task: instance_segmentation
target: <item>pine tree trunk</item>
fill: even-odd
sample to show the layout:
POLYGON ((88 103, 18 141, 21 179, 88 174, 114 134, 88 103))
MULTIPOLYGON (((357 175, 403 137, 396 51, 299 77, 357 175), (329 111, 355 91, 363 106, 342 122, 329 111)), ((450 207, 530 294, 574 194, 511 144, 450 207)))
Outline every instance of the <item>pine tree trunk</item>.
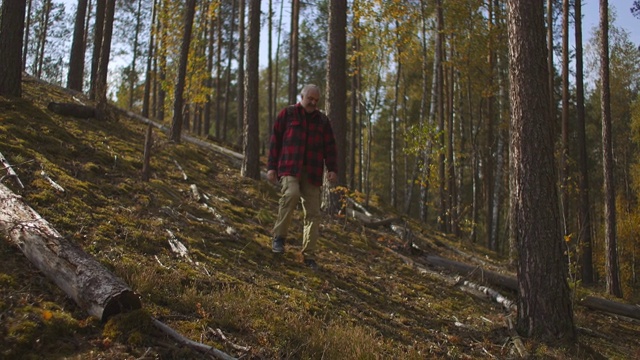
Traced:
POLYGON ((176 143, 181 143, 182 128, 183 124, 184 98, 183 98, 186 81, 186 76, 190 44, 193 25, 193 20, 195 15, 196 1, 194 0, 187 0, 183 21, 184 31, 181 45, 180 58, 177 79, 174 96, 173 117, 169 138, 176 143))
POLYGON ((300 10, 300 0, 292 0, 292 16, 291 20, 290 43, 289 66, 289 104, 294 104, 297 102, 298 90, 298 86, 297 82, 298 78, 298 59, 299 55, 298 52, 299 48, 298 37, 299 16, 300 10))
POLYGON ((105 14, 106 6, 106 1, 97 1, 94 27, 92 60, 89 96, 91 100, 96 100, 96 92, 97 76, 100 62, 102 46, 102 39, 104 31, 105 14))
POLYGON ((158 0, 154 0, 152 11, 152 15, 150 24, 149 37, 149 42, 147 58, 145 81, 143 98, 143 102, 141 114, 144 118, 149 118, 151 97, 152 82, 156 81, 154 80, 155 76, 152 77, 153 72, 152 65, 153 61, 152 60, 156 55, 154 51, 155 47, 155 31, 156 17, 158 5, 158 0))
POLYGON ((584 100, 583 50, 582 43, 582 21, 581 0, 576 0, 575 5, 575 41, 576 47, 575 51, 576 67, 576 107, 577 129, 576 129, 579 154, 579 180, 578 184, 579 206, 579 214, 578 243, 580 247, 580 259, 581 279, 583 284, 588 286, 594 283, 593 273, 590 203, 589 194, 589 180, 588 159, 586 143, 585 109, 584 100))
POLYGON ((70 57, 69 69, 67 83, 67 88, 81 92, 83 87, 85 50, 85 44, 84 40, 85 36, 84 32, 85 26, 85 20, 88 0, 78 0, 77 10, 75 19, 73 39, 70 57))
POLYGON ((603 158, 604 192, 605 201, 604 208, 605 234, 605 267, 607 292, 611 295, 622 298, 622 291, 620 282, 617 247, 616 222, 616 208, 614 172, 611 107, 609 56, 609 31, 608 0, 600 0, 600 34, 601 38, 600 59, 601 99, 603 158))
MULTIPOLYGON (((337 159, 338 174, 337 185, 346 185, 346 134, 347 130, 346 126, 347 112, 346 101, 347 95, 346 90, 347 86, 346 79, 347 79, 346 48, 347 4, 342 0, 331 0, 329 4, 329 25, 327 71, 326 86, 326 111, 331 123, 336 142, 336 146, 340 155, 337 159)), ((336 213, 339 209, 337 198, 330 196, 329 188, 325 188, 326 195, 331 198, 331 206, 327 208, 330 213, 336 213)))
POLYGON ((244 132, 243 141, 244 156, 241 171, 241 175, 249 178, 260 180, 259 157, 259 122, 258 118, 259 112, 259 57, 260 35, 260 0, 253 0, 249 2, 249 15, 247 53, 247 72, 245 82, 246 92, 246 100, 244 110, 244 132))
POLYGON ((509 63, 511 111, 511 144, 512 164, 511 174, 513 181, 511 208, 514 233, 518 247, 518 329, 521 334, 549 343, 573 341, 575 337, 570 291, 567 281, 568 270, 563 254, 562 233, 557 195, 551 113, 548 98, 545 35, 543 2, 508 0, 509 63))
MULTIPOLYGON (((245 80, 245 25, 246 5, 245 0, 240 0, 239 10, 238 14, 239 18, 239 25, 238 29, 239 33, 239 43, 238 76, 238 111, 236 120, 237 128, 237 138, 235 144, 240 147, 243 143, 243 131, 245 99, 245 87, 241 84, 244 84, 245 80)), ((225 139, 225 135, 223 135, 223 139, 225 139)))
POLYGON ((25 0, 4 0, 1 9, 2 20, 0 23, 0 53, 3 59, 0 65, 0 96, 22 97, 22 46, 26 3, 25 0))

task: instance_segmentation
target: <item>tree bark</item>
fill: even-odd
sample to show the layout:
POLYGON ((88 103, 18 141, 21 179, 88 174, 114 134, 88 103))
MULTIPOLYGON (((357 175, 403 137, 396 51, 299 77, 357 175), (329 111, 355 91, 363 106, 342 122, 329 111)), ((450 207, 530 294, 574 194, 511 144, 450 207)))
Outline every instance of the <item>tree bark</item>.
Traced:
POLYGON ((259 158, 259 122, 258 118, 259 108, 259 56, 260 34, 260 0, 253 0, 249 2, 249 36, 247 46, 247 73, 245 81, 246 93, 247 95, 244 110, 244 132, 243 141, 244 157, 241 171, 241 175, 247 177, 258 180, 260 179, 259 158))
POLYGON ((550 343, 573 341, 575 337, 570 291, 567 281, 567 267, 563 256, 562 237, 557 196, 551 114, 548 97, 544 17, 543 2, 508 0, 509 62, 511 110, 511 144, 513 184, 511 206, 513 226, 519 254, 518 271, 519 298, 518 303, 518 328, 522 334, 550 343), (539 289, 554 289, 542 293, 539 289))
POLYGON ((608 35, 609 29, 608 0, 600 0, 600 34, 601 38, 600 57, 601 101, 602 129, 603 170, 604 180, 604 197, 605 201, 604 208, 605 234, 605 267, 607 292, 612 295, 622 297, 622 290, 620 284, 616 232, 616 201, 615 197, 614 168, 612 137, 612 129, 611 106, 609 56, 609 42, 608 35))
POLYGON ((90 84, 89 97, 92 101, 96 99, 96 89, 97 77, 100 60, 100 54, 102 47, 102 40, 104 28, 106 1, 96 1, 96 10, 94 27, 93 40, 92 62, 91 65, 90 84))
POLYGON ((576 129, 579 152, 579 180, 578 184, 579 202, 579 212, 578 241, 580 248, 580 266, 582 283, 587 286, 593 284, 593 270, 590 209, 589 188, 588 158, 586 144, 586 133, 585 118, 583 60, 582 33, 582 21, 581 0, 576 0, 575 5, 575 41, 576 47, 575 51, 576 65, 576 111, 577 127, 576 129))
POLYGON ((2 20, 0 23, 0 53, 3 59, 0 63, 0 95, 4 96, 21 97, 22 91, 22 47, 26 6, 25 0, 4 0, 1 8, 2 20))
POLYGON ((178 72, 177 83, 175 89, 174 104, 172 126, 170 132, 170 139, 176 143, 180 143, 181 139, 183 122, 183 114, 184 100, 183 96, 186 80, 186 74, 188 62, 189 49, 191 40, 191 36, 193 25, 193 21, 195 14, 196 0, 188 0, 186 6, 183 23, 184 25, 184 30, 181 48, 180 60, 178 72))
POLYGON ((74 244, 69 242, 62 236, 44 219, 31 208, 18 196, 0 183, 0 230, 20 248, 30 262, 59 287, 82 308, 91 315, 103 321, 114 315, 132 310, 140 309, 142 306, 139 297, 121 280, 107 270, 104 266, 84 252, 81 248, 74 244))
POLYGON ((298 82, 297 84, 298 76, 298 51, 299 47, 298 38, 299 15, 300 11, 300 0, 292 0, 292 12, 291 25, 289 51, 290 49, 289 58, 289 95, 288 93, 289 100, 289 104, 294 104, 297 102, 298 90, 298 82))
POLYGON ((110 59, 111 46, 116 0, 107 0, 106 5, 103 30, 102 39, 98 69, 95 80, 95 96, 97 112, 97 116, 100 120, 106 117, 108 78, 108 67, 110 59))
MULTIPOLYGON (((245 100, 245 87, 243 86, 245 79, 245 63, 244 65, 245 57, 245 25, 246 5, 245 0, 240 0, 238 16, 239 16, 239 24, 238 28, 239 36, 239 47, 238 70, 238 110, 236 122, 237 124, 237 134, 236 145, 241 146, 243 143, 242 137, 243 125, 244 104, 245 100)), ((223 140, 226 136, 226 131, 223 131, 223 140)))
POLYGON ((85 20, 88 0, 78 0, 74 29, 73 39, 70 57, 69 69, 67 83, 67 88, 81 92, 82 92, 84 75, 85 43, 85 35, 84 31, 85 27, 85 20))

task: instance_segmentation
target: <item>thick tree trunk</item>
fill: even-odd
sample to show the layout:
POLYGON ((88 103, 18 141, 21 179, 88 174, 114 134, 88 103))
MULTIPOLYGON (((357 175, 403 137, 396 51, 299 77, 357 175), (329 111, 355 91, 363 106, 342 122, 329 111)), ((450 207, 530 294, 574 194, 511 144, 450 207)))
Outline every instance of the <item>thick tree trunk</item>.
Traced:
POLYGON ((618 297, 623 297, 620 281, 617 247, 615 183, 614 178, 614 162, 613 158, 611 102, 610 86, 609 49, 608 0, 600 0, 600 33, 601 39, 600 60, 601 99, 602 133, 603 171, 604 179, 604 196, 605 200, 604 209, 605 233, 605 262, 606 284, 608 293, 618 297))
POLYGON ((298 91, 298 61, 298 52, 299 48, 298 35, 300 4, 300 0, 292 0, 292 16, 291 20, 290 43, 289 66, 289 103, 294 105, 297 101, 298 91))
POLYGON ((586 144, 585 110, 584 99, 582 29, 582 21, 581 0, 576 0, 575 5, 575 40, 576 48, 575 52, 576 66, 576 111, 577 129, 576 129, 579 152, 579 178, 578 189, 580 201, 579 202, 579 214, 578 239, 581 250, 580 264, 581 272, 581 280, 584 285, 592 285, 594 280, 593 276, 591 228, 589 189, 588 158, 586 144))
POLYGON ((31 208, 25 204, 21 198, 6 187, 0 183, 0 231, 19 247, 29 261, 33 264, 59 287, 82 308, 86 310, 89 314, 103 321, 114 315, 142 307, 139 297, 120 279, 111 273, 101 264, 87 254, 75 244, 69 242, 61 235, 44 219, 31 208))
POLYGON ((25 11, 26 5, 25 0, 4 0, 2 7, 2 21, 0 24, 0 53, 2 56, 2 65, 0 65, 0 95, 7 96, 21 97, 22 81, 22 53, 21 55, 24 26, 25 11))
POLYGON ((84 31, 85 27, 85 19, 87 10, 88 0, 79 0, 78 2, 74 28, 73 40, 71 50, 67 86, 70 89, 82 92, 84 71, 85 47, 85 35, 84 31))
POLYGON ((510 64, 509 62, 511 110, 511 145, 512 163, 511 174, 513 183, 511 207, 511 217, 514 227, 513 234, 517 240, 519 257, 518 268, 518 328, 524 335, 534 337, 551 344, 575 340, 575 334, 570 291, 567 281, 567 267, 564 260, 559 209, 557 202, 556 175, 554 160, 552 125, 548 95, 545 37, 543 3, 539 2, 508 0, 509 19, 508 24, 510 64))
POLYGON ((247 48, 247 74, 244 85, 247 96, 244 109, 244 131, 243 141, 244 157, 240 175, 258 180, 260 179, 259 158, 259 121, 258 117, 259 107, 259 56, 260 34, 260 0, 254 0, 249 2, 249 32, 247 48))
POLYGON ((194 0, 189 0, 186 5, 184 17, 184 31, 182 41, 177 83, 175 89, 173 116, 172 124, 170 132, 170 139, 176 143, 180 143, 181 139, 183 123, 183 114, 184 100, 183 96, 186 82, 186 74, 188 62, 189 49, 191 40, 191 36, 193 25, 193 20, 195 15, 196 1, 194 0))

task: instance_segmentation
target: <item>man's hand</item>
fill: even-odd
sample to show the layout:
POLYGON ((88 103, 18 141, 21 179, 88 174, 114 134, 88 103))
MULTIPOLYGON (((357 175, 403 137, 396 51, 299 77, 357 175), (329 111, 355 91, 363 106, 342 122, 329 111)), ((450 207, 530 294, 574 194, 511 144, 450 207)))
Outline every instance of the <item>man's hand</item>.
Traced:
POLYGON ((329 171, 327 174, 327 180, 328 180, 330 184, 335 184, 337 181, 337 173, 335 172, 329 171))
POLYGON ((275 170, 268 170, 267 175, 267 179, 274 184, 276 184, 278 183, 277 174, 275 170))

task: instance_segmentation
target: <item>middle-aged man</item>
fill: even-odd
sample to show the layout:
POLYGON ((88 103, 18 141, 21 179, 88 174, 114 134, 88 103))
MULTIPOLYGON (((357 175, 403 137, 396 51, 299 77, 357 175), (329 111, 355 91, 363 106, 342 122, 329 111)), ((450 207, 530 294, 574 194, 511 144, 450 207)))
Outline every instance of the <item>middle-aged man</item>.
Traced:
POLYGON ((272 249, 273 253, 283 253, 285 249, 285 241, 295 208, 300 199, 304 216, 304 228, 301 258, 305 265, 314 270, 318 268, 315 258, 319 229, 321 189, 325 164, 328 170, 327 179, 331 184, 337 180, 336 147, 335 140, 330 121, 326 115, 316 108, 320 98, 320 89, 317 85, 309 84, 304 86, 301 92, 301 99, 297 104, 289 106, 281 110, 272 129, 267 169, 267 179, 275 184, 279 179, 281 187, 278 216, 273 229, 272 249))

